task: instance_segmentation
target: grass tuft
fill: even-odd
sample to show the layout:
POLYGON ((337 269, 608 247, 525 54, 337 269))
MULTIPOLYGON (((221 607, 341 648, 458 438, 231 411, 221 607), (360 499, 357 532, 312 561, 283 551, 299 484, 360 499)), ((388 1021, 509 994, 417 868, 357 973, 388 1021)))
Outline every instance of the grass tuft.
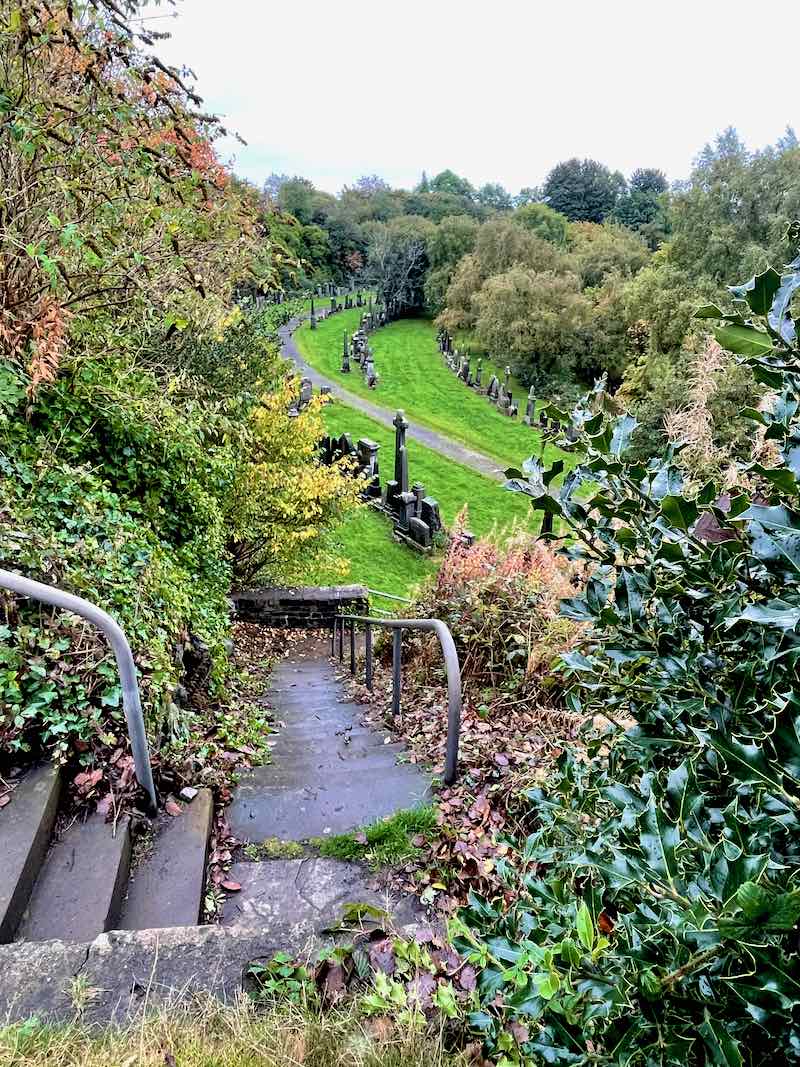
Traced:
POLYGON ((375 868, 399 864, 419 854, 421 847, 420 838, 428 839, 437 829, 436 808, 432 805, 399 812, 392 816, 374 823, 360 830, 328 838, 315 839, 313 843, 323 856, 348 861, 365 861, 375 868))

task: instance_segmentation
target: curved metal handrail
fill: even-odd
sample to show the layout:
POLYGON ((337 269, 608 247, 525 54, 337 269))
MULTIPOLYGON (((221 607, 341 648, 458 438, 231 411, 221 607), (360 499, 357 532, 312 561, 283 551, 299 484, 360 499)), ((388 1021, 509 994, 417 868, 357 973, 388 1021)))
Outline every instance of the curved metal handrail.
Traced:
POLYGON ((343 659, 343 643, 344 621, 350 620, 350 659, 351 673, 355 674, 355 623, 364 623, 366 630, 366 665, 367 687, 372 690, 372 626, 380 626, 393 630, 393 712, 396 716, 400 710, 401 664, 401 637, 404 629, 434 632, 437 636, 443 653, 448 692, 448 722, 444 779, 446 784, 452 784, 457 775, 462 699, 461 674, 457 651, 450 630, 440 619, 387 619, 346 614, 335 616, 333 622, 331 651, 334 655, 337 624, 339 625, 339 658, 343 659))
POLYGON ((123 631, 119 625, 108 613, 85 599, 0 568, 0 586, 17 593, 72 612, 81 616, 104 632, 116 657, 122 689, 123 707, 128 727, 137 779, 149 796, 153 811, 157 810, 157 796, 154 784, 135 667, 130 647, 123 631))

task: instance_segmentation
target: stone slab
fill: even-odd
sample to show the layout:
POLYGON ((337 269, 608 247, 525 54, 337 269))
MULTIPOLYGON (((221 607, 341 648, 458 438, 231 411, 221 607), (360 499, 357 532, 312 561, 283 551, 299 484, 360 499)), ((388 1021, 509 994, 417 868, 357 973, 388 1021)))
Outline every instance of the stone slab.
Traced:
POLYGON ((88 941, 114 926, 118 919, 127 881, 131 851, 129 827, 127 819, 119 821, 114 834, 112 825, 106 823, 101 815, 95 814, 84 822, 75 822, 51 849, 45 860, 17 935, 20 940, 39 941, 55 938, 65 941, 88 941))
POLYGON ((0 910, 0 943, 11 941, 22 918, 38 873, 47 851, 56 814, 60 789, 60 776, 57 768, 51 765, 44 765, 29 772, 12 792, 10 803, 0 811, 0 910))
POLYGON ((343 833, 371 823, 394 813, 430 802, 429 783, 420 770, 412 765, 398 765, 379 773, 359 774, 357 768, 347 774, 313 784, 300 781, 292 788, 285 780, 272 790, 261 784, 252 784, 252 779, 243 780, 228 811, 228 820, 233 833, 243 841, 261 841, 273 836, 286 841, 304 841, 311 837, 343 833))
POLYGON ((400 923, 421 916, 422 908, 408 898, 399 900, 374 887, 374 876, 359 864, 322 857, 309 857, 302 859, 235 863, 230 876, 243 887, 226 901, 222 925, 265 930, 281 929, 292 944, 313 943, 341 921, 345 904, 368 903, 385 911, 400 923))
POLYGON ((204 893, 206 858, 213 817, 213 797, 210 789, 202 788, 180 816, 161 815, 152 851, 132 873, 118 928, 126 930, 188 926, 199 922, 204 893))
POLYGON ((21 942, 0 946, 0 1020, 20 1021, 35 1015, 40 1021, 69 1021, 75 1018, 75 1006, 69 990, 78 976, 82 986, 82 1021, 89 1023, 125 1022, 156 1006, 206 993, 225 1001, 234 999, 241 991, 249 962, 269 959, 281 948, 300 953, 307 946, 284 943, 286 931, 278 928, 264 933, 210 925, 138 931, 116 931, 101 934, 91 942, 21 942))

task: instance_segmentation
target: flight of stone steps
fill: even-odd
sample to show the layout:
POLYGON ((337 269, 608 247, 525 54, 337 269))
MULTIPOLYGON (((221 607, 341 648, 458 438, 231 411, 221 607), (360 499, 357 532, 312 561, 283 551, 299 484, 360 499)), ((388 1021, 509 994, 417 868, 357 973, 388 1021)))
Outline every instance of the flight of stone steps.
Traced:
POLYGON ((309 639, 276 667, 264 697, 278 721, 271 763, 245 772, 227 814, 232 832, 244 843, 281 842, 291 845, 292 857, 259 858, 258 851, 240 849, 228 881, 242 887, 227 898, 220 925, 199 926, 205 890, 206 859, 213 814, 211 791, 201 788, 178 816, 160 814, 135 866, 131 870, 131 835, 126 817, 113 824, 98 814, 69 826, 53 840, 61 784, 57 771, 47 764, 27 772, 0 816, 0 1018, 70 1014, 64 986, 79 973, 100 992, 92 1003, 98 1017, 129 1008, 142 988, 163 992, 188 987, 228 996, 238 990, 247 961, 283 949, 297 952, 313 945, 350 902, 365 902, 390 910, 400 924, 416 917, 414 901, 392 899, 374 888, 371 874, 359 865, 322 858, 307 840, 347 831, 428 801, 430 782, 417 766, 403 761, 403 749, 383 733, 361 725, 361 706, 345 700, 325 643, 309 639))

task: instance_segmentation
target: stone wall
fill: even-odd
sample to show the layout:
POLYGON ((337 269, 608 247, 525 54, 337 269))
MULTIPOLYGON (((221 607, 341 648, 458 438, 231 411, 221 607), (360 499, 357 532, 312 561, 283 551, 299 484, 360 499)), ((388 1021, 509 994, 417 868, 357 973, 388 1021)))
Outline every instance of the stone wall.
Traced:
POLYGON ((279 588, 271 587, 232 592, 236 616, 243 621, 257 622, 265 626, 281 628, 316 628, 329 627, 334 617, 341 614, 369 615, 368 591, 362 585, 349 586, 279 588))

